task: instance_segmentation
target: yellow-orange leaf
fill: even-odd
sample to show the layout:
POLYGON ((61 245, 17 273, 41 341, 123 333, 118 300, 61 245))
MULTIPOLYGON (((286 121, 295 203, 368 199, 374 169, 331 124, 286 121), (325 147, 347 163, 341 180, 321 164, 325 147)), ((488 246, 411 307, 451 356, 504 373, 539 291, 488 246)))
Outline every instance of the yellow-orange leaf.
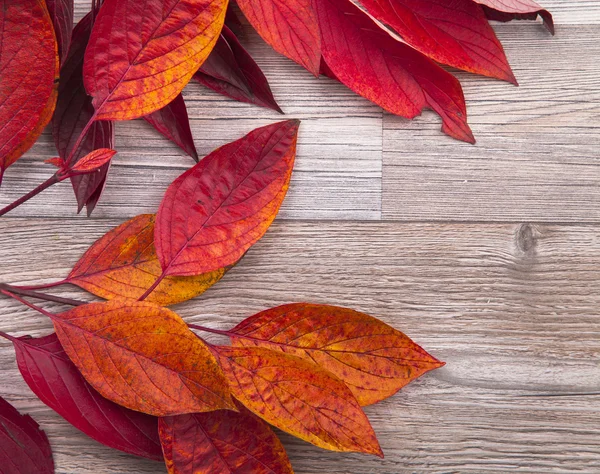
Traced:
MULTIPOLYGON (((77 263, 65 281, 78 286, 98 296, 106 299, 123 298, 137 300, 160 276, 162 271, 154 246, 154 232, 155 214, 143 214, 135 217, 110 231, 93 244, 77 263)), ((228 268, 223 268, 205 274, 183 277, 171 276, 165 277, 146 299, 146 301, 165 306, 188 300, 202 293, 222 278, 228 268)))
POLYGON ((218 409, 235 409, 223 374, 210 350, 199 338, 190 331, 184 321, 172 311, 146 302, 114 301, 84 305, 52 317, 56 332, 66 353, 89 383, 106 398, 127 408, 158 416, 210 411, 218 409))
POLYGON ((361 312, 334 306, 310 304, 288 304, 263 311, 245 320, 229 332, 233 346, 261 346, 285 352, 314 362, 346 383, 362 406, 370 405, 391 396, 404 386, 421 375, 445 364, 429 354, 404 334, 379 320, 361 312))
POLYGON ((95 23, 86 52, 84 66, 84 83, 88 94, 92 96, 97 120, 129 120, 147 115, 162 108, 174 100, 208 56, 220 35, 227 7, 228 0, 166 0, 151 2, 135 0, 106 0, 103 4, 95 23))
POLYGON ((335 451, 352 452, 361 452, 383 456, 374 432, 366 416, 349 389, 343 382, 323 369, 301 358, 264 348, 254 347, 239 348, 219 346, 213 348, 218 355, 221 364, 231 387, 232 394, 251 411, 278 428, 322 448, 335 451))

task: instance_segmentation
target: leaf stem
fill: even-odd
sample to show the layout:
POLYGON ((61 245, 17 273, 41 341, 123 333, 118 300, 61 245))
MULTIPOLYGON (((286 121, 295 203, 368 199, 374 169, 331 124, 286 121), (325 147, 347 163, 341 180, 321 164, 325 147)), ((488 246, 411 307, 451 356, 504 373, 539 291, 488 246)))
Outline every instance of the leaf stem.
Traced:
POLYGON ((60 280, 60 281, 43 284, 35 285, 12 285, 0 284, 0 285, 9 286, 12 288, 12 291, 16 292, 16 290, 33 290, 46 289, 60 286, 70 283, 66 280, 60 280))
POLYGON ((17 287, 14 287, 10 285, 0 283, 0 289, 3 289, 15 294, 23 296, 27 296, 45 301, 55 302, 72 306, 80 306, 88 303, 82 301, 51 295, 17 287))
POLYGON ((13 342, 17 341, 17 338, 13 336, 2 331, 0 331, 0 337, 4 337, 4 338, 9 340, 9 341, 13 342))
POLYGON ((48 317, 53 320, 56 318, 56 315, 47 311, 42 308, 30 303, 19 296, 4 289, 0 289, 0 293, 10 297, 20 302, 26 306, 30 308, 35 310, 43 315, 48 317))
POLYGON ((205 332, 222 335, 229 337, 231 337, 235 335, 230 332, 206 327, 199 325, 192 324, 188 324, 188 328, 199 330, 205 332))
POLYGON ((138 300, 138 301, 142 301, 146 299, 156 288, 162 281, 167 275, 166 269, 144 293, 138 300))
POLYGON ((28 193, 23 196, 7 206, 0 210, 0 216, 2 216, 25 202, 32 198, 46 189, 51 186, 61 181, 62 181, 61 176, 58 171, 44 182, 39 185, 28 193))

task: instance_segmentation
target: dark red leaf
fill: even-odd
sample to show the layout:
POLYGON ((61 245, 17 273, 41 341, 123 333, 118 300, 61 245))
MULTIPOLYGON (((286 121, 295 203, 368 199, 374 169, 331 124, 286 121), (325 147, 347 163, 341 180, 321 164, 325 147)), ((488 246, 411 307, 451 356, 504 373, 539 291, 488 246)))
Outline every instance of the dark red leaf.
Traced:
POLYGON ((410 45, 427 56, 441 63, 472 72, 501 79, 516 84, 516 80, 509 65, 502 47, 480 7, 471 0, 454 0, 450 2, 441 2, 434 0, 361 0, 361 3, 371 15, 392 28, 410 45))
POLYGON ((294 474, 283 446, 269 426, 238 403, 239 413, 228 410, 220 410, 207 413, 182 415, 159 418, 159 431, 168 470, 172 474, 199 473, 226 474, 294 474))
POLYGON ((10 338, 14 345, 19 369, 29 387, 42 401, 78 429, 97 441, 112 448, 132 454, 160 461, 162 460, 162 452, 158 435, 158 425, 157 418, 122 407, 104 398, 88 384, 64 351, 55 333, 48 336, 37 338, 26 337, 10 338))
POLYGON ((62 64, 66 58, 69 50, 71 40, 71 36, 73 28, 74 0, 46 0, 47 7, 54 26, 54 29, 58 45, 58 52, 61 63, 62 64))
POLYGON ((260 36, 278 52, 297 62, 318 77, 321 52, 321 43, 318 24, 311 0, 237 0, 238 5, 246 17, 260 36))
POLYGON ((433 109, 442 117, 442 130, 453 137, 474 144, 474 138, 467 122, 466 107, 461 86, 457 79, 427 58, 407 45, 397 41, 384 31, 364 12, 347 0, 319 0, 315 2, 321 31, 323 58, 337 79, 357 93, 379 105, 389 112, 409 118, 414 118, 426 107, 433 109))
POLYGON ((535 20, 539 15, 543 20, 546 27, 553 36, 555 32, 553 20, 551 13, 543 8, 532 0, 473 0, 483 6, 484 11, 488 19, 496 21, 507 22, 513 20, 535 20))
POLYGON ((9 403, 0 396, 0 472, 7 474, 54 474, 54 464, 51 449, 46 434, 40 429, 38 424, 28 415, 22 415, 9 403))
MULTIPOLYGON (((85 126, 93 115, 94 111, 91 98, 87 94, 84 87, 82 71, 84 55, 88 42, 92 25, 92 15, 90 12, 78 23, 73 32, 71 45, 68 56, 62 68, 57 106, 53 121, 53 133, 57 150, 60 156, 65 159, 69 156, 76 141, 85 126)), ((104 188, 110 163, 106 163, 97 173, 75 176, 71 180, 78 204, 78 212, 87 205, 88 216, 92 212, 104 188)), ((95 149, 114 147, 114 127, 113 122, 105 121, 97 121, 91 127, 81 145, 68 164, 72 166, 80 159, 95 149)))
POLYGON ((195 80, 221 94, 239 101, 253 104, 275 110, 283 113, 274 98, 266 77, 258 65, 241 44, 235 34, 225 25, 220 38, 208 59, 194 76, 195 80))
POLYGON ((234 9, 235 0, 230 0, 228 7, 226 12, 225 25, 235 33, 233 34, 239 35, 243 33, 243 25, 239 17, 234 9))
POLYGON ((143 117, 149 123, 162 135, 176 144, 196 161, 198 161, 198 156, 190 126, 188 114, 184 99, 180 93, 173 101, 161 109, 143 117))

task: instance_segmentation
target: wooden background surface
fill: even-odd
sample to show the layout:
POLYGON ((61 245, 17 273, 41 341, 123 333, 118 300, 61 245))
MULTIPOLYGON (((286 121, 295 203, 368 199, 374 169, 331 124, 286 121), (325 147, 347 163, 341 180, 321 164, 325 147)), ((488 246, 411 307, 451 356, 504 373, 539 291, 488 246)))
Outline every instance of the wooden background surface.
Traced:
MULTIPOLYGON (((460 73, 477 146, 460 143, 440 134, 438 117, 429 112, 411 122, 385 113, 333 81, 316 78, 268 48, 250 31, 244 41, 270 80, 277 99, 289 118, 302 118, 297 164, 288 197, 272 229, 224 279, 201 297, 173 308, 189 321, 226 329, 258 310, 286 302, 307 301, 348 306, 377 316, 408 334, 448 365, 418 380, 392 398, 367 410, 385 453, 385 460, 326 452, 283 435, 296 473, 525 472, 600 472, 600 0, 547 0, 544 5, 556 15, 557 35, 553 38, 539 24, 523 22, 495 26, 521 85, 518 89, 506 83, 460 73)), ((0 281, 24 284, 63 278, 88 246, 112 227, 137 214, 155 211, 166 186, 193 162, 141 121, 118 124, 116 148, 119 152, 102 203, 90 219, 74 216, 74 198, 67 184, 58 185, 0 221, 0 281)), ((58 473, 163 473, 164 466, 107 449, 76 430, 36 399, 17 372, 12 344, 0 341, 0 393, 22 411, 30 413, 50 436, 58 473)), ((184 91, 200 156, 256 127, 282 119, 269 111, 227 100, 194 84, 184 91)), ((7 172, 0 196, 3 206, 53 173, 43 160, 55 154, 48 132, 31 151, 7 172)), ((50 321, 4 298, 0 302, 0 329, 16 335, 51 333, 50 321)), ((76 11, 79 19, 89 1, 80 0, 76 11)), ((81 298, 83 294, 72 289, 61 293, 81 298)))

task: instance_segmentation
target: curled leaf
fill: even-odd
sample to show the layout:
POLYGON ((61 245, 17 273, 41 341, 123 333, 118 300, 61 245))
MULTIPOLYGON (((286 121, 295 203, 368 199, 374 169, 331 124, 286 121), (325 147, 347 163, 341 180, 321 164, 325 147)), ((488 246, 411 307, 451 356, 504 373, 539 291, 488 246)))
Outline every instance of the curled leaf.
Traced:
POLYGON ((294 355, 313 362, 345 382, 362 406, 373 404, 387 398, 424 373, 444 365, 425 351, 404 334, 379 320, 361 312, 334 306, 300 303, 280 306, 263 311, 245 320, 228 332, 235 346, 264 347, 294 355))
POLYGON ((145 302, 115 301, 83 305, 52 317, 57 335, 66 353, 89 383, 106 398, 127 408, 157 416, 162 416, 234 408, 225 379, 213 355, 204 342, 192 333, 182 319, 170 310, 145 302))
POLYGON ((175 99, 207 57, 218 38, 224 21, 228 0, 168 0, 157 2, 141 2, 137 0, 105 0, 98 14, 85 56, 84 81, 87 92, 92 96, 97 120, 127 120, 141 117, 161 109, 175 99))
POLYGON ((239 260, 249 248, 262 237, 274 219, 287 192, 294 162, 299 121, 291 120, 256 129, 244 137, 214 151, 174 181, 166 192, 156 217, 155 242, 157 254, 165 275, 177 276, 196 275, 213 271, 231 265, 239 260))
POLYGON ((432 109, 442 117, 442 131, 457 139, 474 143, 474 138, 467 122, 466 107, 461 86, 456 78, 410 47, 395 40, 354 4, 346 0, 320 0, 315 3, 322 35, 323 60, 338 80, 357 93, 379 105, 389 112, 408 118, 415 118, 426 106, 432 109))
POLYGON ((7 401, 0 397, 0 469, 3 473, 12 474, 54 474, 54 464, 51 449, 46 434, 40 429, 38 424, 28 415, 22 415, 7 401))
POLYGON ((21 157, 35 142, 51 119, 56 104, 58 71, 58 63, 57 46, 51 19, 44 0, 5 1, 0 9, 0 152, 0 181, 6 169, 21 157))
POLYGON ((491 20, 506 22, 516 19, 529 20, 535 20, 539 15, 543 20, 546 27, 553 36, 555 32, 552 15, 549 11, 544 9, 533 0, 473 0, 483 6, 486 16, 491 20))
POLYGON ((419 51, 438 62, 468 71, 505 80, 516 84, 516 80, 509 65, 502 46, 488 22, 480 7, 471 0, 455 0, 451 2, 440 2, 433 0, 361 0, 361 4, 377 19, 393 28, 405 41, 419 51))
POLYGON ((220 410, 208 413, 190 414, 159 418, 159 429, 166 465, 170 474, 200 473, 257 474, 294 474, 283 445, 267 424, 241 406, 239 413, 228 410, 220 410))
MULTIPOLYGON (((93 244, 77 263, 65 281, 78 286, 96 295, 106 299, 123 298, 137 300, 160 276, 162 271, 154 246, 154 232, 155 214, 146 214, 137 216, 110 231, 93 244)), ((224 275, 227 269, 222 268, 205 274, 183 277, 169 276, 163 279, 146 300, 159 305, 166 306, 188 300, 204 292, 224 275)))
POLYGON ((311 0, 237 0, 237 4, 259 35, 277 51, 298 63, 318 77, 321 52, 321 44, 318 24, 311 0))
POLYGON ((163 459, 158 433, 158 418, 122 407, 101 396, 84 378, 66 354, 55 333, 41 338, 22 337, 9 339, 14 343, 18 367, 26 383, 42 401, 75 427, 100 443, 127 453, 159 461, 163 459))
POLYGON ((45 0, 48 8, 49 14, 53 24, 58 46, 58 54, 62 64, 66 58, 69 50, 71 40, 71 36, 73 28, 74 4, 74 0, 45 0))
POLYGON ((232 394, 251 411, 278 428, 324 449, 348 452, 361 452, 383 456, 372 427, 352 393, 343 382, 318 366, 295 356, 259 347, 214 347, 231 387, 232 394))
POLYGON ((101 148, 92 151, 84 157, 79 160, 72 168, 72 171, 80 173, 89 173, 97 170, 110 162, 110 161, 117 152, 114 150, 105 148, 101 148))

